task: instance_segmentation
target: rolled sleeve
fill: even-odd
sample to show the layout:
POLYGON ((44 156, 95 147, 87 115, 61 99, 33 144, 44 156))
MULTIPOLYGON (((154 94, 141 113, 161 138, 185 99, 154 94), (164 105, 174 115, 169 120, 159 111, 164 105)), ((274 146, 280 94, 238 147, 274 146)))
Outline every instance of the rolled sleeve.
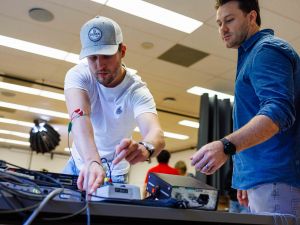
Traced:
POLYGON ((293 124, 295 120, 294 93, 293 61, 290 56, 287 48, 279 48, 270 44, 269 45, 265 45, 259 50, 254 58, 252 66, 255 67, 251 76, 251 83, 253 84, 254 90, 260 102, 260 108, 257 115, 264 115, 269 117, 275 123, 279 126, 281 132, 290 128, 293 124))

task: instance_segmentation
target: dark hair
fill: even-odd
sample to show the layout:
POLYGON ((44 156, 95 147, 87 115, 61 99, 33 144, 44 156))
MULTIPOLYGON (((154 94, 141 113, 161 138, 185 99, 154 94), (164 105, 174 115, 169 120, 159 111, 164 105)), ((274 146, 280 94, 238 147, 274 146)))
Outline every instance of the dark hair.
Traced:
POLYGON ((246 13, 250 13, 252 10, 256 11, 257 15, 256 22, 258 26, 261 26, 260 8, 259 5, 258 0, 216 0, 215 10, 216 9, 217 9, 221 6, 231 1, 235 1, 239 3, 239 9, 246 13))
POLYGON ((161 163, 168 163, 171 155, 170 154, 167 150, 162 150, 157 157, 156 156, 158 162, 161 163))
POLYGON ((123 44, 124 43, 120 43, 118 46, 118 51, 121 52, 123 44))

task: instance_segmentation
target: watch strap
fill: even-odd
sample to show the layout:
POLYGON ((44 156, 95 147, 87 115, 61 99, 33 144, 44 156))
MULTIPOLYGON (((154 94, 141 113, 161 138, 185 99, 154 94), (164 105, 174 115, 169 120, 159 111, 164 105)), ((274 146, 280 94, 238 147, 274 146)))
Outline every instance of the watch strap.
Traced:
POLYGON ((147 160, 150 160, 151 156, 154 154, 155 150, 154 146, 150 143, 144 141, 140 141, 139 144, 143 145, 148 152, 149 154, 149 156, 147 160))
POLYGON ((224 153, 227 155, 234 155, 236 152, 236 146, 231 142, 227 139, 226 138, 223 138, 219 140, 223 143, 224 151, 224 153))

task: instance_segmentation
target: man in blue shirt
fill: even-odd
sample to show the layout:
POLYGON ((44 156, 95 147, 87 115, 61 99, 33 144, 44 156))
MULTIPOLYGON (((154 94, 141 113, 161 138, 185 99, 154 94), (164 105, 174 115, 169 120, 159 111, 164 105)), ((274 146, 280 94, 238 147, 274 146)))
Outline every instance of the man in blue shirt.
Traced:
POLYGON ((260 30, 260 16, 258 0, 217 0, 217 21, 221 37, 228 48, 238 49, 238 60, 235 87, 235 100, 233 112, 234 126, 234 132, 220 140, 209 143, 202 147, 191 157, 192 163, 196 169, 208 175, 212 174, 224 164, 232 154, 234 160, 233 187, 239 190, 237 196, 240 203, 249 207, 252 213, 275 213, 292 214, 300 218, 300 60, 298 55, 288 43, 274 36, 273 29, 260 30))

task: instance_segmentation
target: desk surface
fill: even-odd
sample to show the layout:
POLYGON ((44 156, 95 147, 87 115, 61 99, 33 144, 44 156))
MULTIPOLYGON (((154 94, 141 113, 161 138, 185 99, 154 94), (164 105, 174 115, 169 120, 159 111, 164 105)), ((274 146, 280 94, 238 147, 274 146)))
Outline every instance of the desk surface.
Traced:
MULTIPOLYGON (((143 224, 141 225, 150 224, 152 225, 169 224, 175 225, 180 224, 219 224, 252 224, 269 225, 274 224, 274 220, 273 216, 243 214, 239 214, 215 211, 207 211, 191 209, 180 209, 161 207, 146 206, 127 204, 122 204, 102 202, 92 202, 90 204, 91 224, 129 224, 143 224)), ((55 217, 74 213, 84 207, 84 203, 78 202, 50 200, 40 213, 39 219, 35 220, 33 224, 60 224, 64 223, 69 224, 85 224, 86 218, 85 212, 70 219, 61 221, 45 221, 41 219, 44 217, 55 217)), ((15 216, 0 213, 1 221, 7 224, 21 224, 22 217, 17 215, 15 216)), ((0 198, 0 210, 8 209, 10 207, 0 198)), ((32 205, 34 202, 30 200, 26 200, 21 204, 28 205, 32 205)), ((11 199, 12 203, 15 199, 11 199)))

